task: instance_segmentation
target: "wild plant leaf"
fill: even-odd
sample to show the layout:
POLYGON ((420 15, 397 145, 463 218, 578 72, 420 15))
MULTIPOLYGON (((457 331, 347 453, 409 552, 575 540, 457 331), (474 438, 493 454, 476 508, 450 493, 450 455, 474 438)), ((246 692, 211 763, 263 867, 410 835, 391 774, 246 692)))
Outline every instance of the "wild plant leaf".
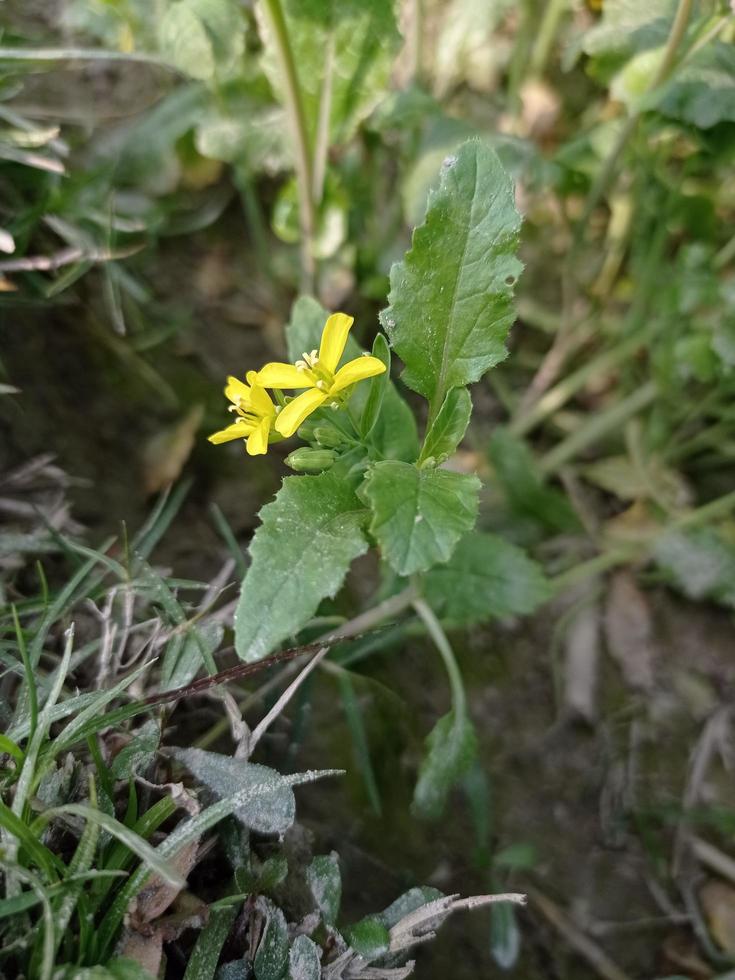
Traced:
POLYGON ((306 877, 309 887, 326 924, 330 926, 335 926, 340 907, 342 888, 338 854, 332 852, 328 855, 319 855, 314 858, 306 871, 306 877))
POLYGON ((412 803, 412 812, 417 816, 434 820, 442 816, 450 790, 470 767, 477 755, 477 741, 474 728, 470 720, 464 712, 458 714, 453 710, 440 719, 426 739, 427 753, 421 765, 412 803))
POLYGON ((373 343, 372 355, 382 361, 386 367, 386 372, 371 379, 369 383, 369 390, 360 419, 360 430, 363 437, 367 437, 373 429, 379 416, 386 391, 390 384, 390 376, 391 358, 389 346, 384 336, 378 333, 373 343))
POLYGON ((172 64, 191 77, 203 81, 208 81, 213 77, 215 69, 215 56, 212 42, 204 24, 187 0, 179 0, 169 6, 160 25, 159 42, 163 54, 172 64))
POLYGON ((520 952, 521 938, 513 905, 507 901, 492 904, 490 911, 491 915, 490 934, 490 951, 495 962, 503 970, 511 970, 516 963, 520 952))
POLYGON ((695 600, 710 599, 735 609, 735 546, 713 528, 705 528, 687 532, 670 531, 659 540, 654 551, 657 564, 671 582, 687 597, 695 600))
POLYGON ((735 53, 732 44, 715 41, 706 45, 674 73, 662 92, 656 97, 655 106, 663 114, 704 129, 708 129, 722 122, 735 121, 735 53))
MULTIPOLYGON (((329 145, 346 143, 362 119, 370 113, 384 95, 394 56, 400 43, 393 3, 389 0, 286 0, 283 8, 301 93, 310 140, 315 141, 321 103, 326 86, 328 93, 329 145)), ((275 90, 282 91, 283 83, 270 27, 265 18, 261 16, 260 27, 265 49, 263 68, 275 90)))
POLYGON ((383 556, 398 574, 404 576, 427 570, 438 563, 448 561, 461 536, 472 528, 476 518, 480 483, 477 477, 433 468, 420 469, 410 464, 398 461, 384 461, 376 464, 369 470, 360 494, 369 502, 372 514, 370 531, 377 541, 383 556))
POLYGON ((368 963, 386 954, 389 948, 390 938, 389 930, 381 920, 379 916, 369 916, 342 931, 346 941, 360 956, 364 961, 368 963))
POLYGON ((196 943, 188 958, 184 980, 211 980, 215 975, 220 955, 225 942, 239 910, 237 904, 211 910, 209 920, 199 935, 196 943))
POLYGON ((468 426, 472 411, 472 401, 467 388, 453 388, 447 394, 438 413, 427 431, 421 453, 421 460, 433 458, 440 464, 453 453, 461 441, 468 426))
POLYGON ((256 907, 266 918, 265 927, 254 959, 253 968, 255 980, 283 980, 288 965, 289 955, 288 929, 285 917, 282 911, 267 899, 261 896, 257 900, 256 907))
POLYGON ((386 927, 390 929, 407 916, 425 905, 443 897, 443 893, 437 889, 430 886, 417 886, 404 893, 379 914, 379 919, 386 927))
POLYGON ((181 641, 174 646, 167 647, 162 666, 161 690, 171 690, 188 684, 203 666, 207 669, 213 662, 213 655, 220 646, 224 632, 222 624, 212 620, 191 626, 183 633, 174 638, 181 641))
POLYGON ((659 47, 665 43, 668 36, 677 0, 652 0, 644 4, 636 0, 607 0, 604 6, 602 17, 582 38, 581 45, 583 51, 593 57, 614 57, 622 61, 641 51, 659 47))
POLYGON ((299 631, 313 615, 322 599, 334 596, 341 585, 352 561, 367 550, 368 545, 362 530, 364 511, 349 484, 328 471, 320 476, 297 476, 286 478, 274 501, 260 510, 261 523, 250 546, 251 564, 245 577, 235 616, 235 640, 237 653, 241 659, 252 662, 265 656, 280 642, 299 631))
POLYGON ((433 568, 424 579, 424 595, 437 614, 456 623, 471 624, 493 618, 530 613, 550 597, 550 587, 541 567, 520 548, 496 535, 476 531, 462 538, 448 562, 433 568))
POLYGON ((489 454, 498 480, 512 512, 516 515, 556 531, 568 531, 578 529, 579 522, 566 496, 548 484, 539 469, 530 447, 521 439, 513 435, 507 428, 499 427, 494 431, 489 448, 489 454))
POLYGON ((153 718, 143 724, 139 730, 135 732, 130 741, 113 758, 110 768, 112 778, 126 780, 138 774, 153 762, 159 746, 161 734, 159 722, 153 718))
POLYGON ((302 934, 296 937, 291 947, 289 955, 289 971, 288 976, 289 980, 320 980, 322 975, 321 966, 321 949, 307 936, 302 934))
POLYGON ((523 267, 516 256, 521 219, 515 207, 513 186, 494 151, 478 140, 470 140, 445 160, 438 188, 430 192, 424 224, 414 230, 412 246, 402 261, 391 268, 389 306, 380 316, 393 346, 405 364, 404 382, 428 399, 437 412, 449 390, 475 381, 506 356, 505 340, 514 318, 512 302, 513 287, 523 267))
POLYGON ((179 761, 220 799, 231 797, 238 792, 243 792, 243 803, 234 809, 234 815, 246 826, 261 833, 284 833, 293 823, 295 816, 295 797, 291 787, 278 772, 270 768, 199 749, 176 749, 172 754, 179 761), (258 791, 248 795, 248 788, 258 791))

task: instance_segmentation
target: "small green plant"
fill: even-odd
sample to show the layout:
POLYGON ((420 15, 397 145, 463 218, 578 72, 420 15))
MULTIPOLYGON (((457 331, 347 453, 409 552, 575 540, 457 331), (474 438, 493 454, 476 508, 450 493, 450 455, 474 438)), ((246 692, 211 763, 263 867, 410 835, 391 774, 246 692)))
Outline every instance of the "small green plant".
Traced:
POLYGON ((301 475, 286 478, 274 501, 263 509, 235 618, 235 646, 242 660, 255 662, 306 627, 324 599, 335 597, 353 560, 375 547, 381 560, 382 582, 376 589, 375 604, 361 612, 360 625, 367 630, 412 609, 435 644, 448 673, 452 708, 430 735, 414 798, 415 813, 439 818, 449 791, 474 761, 476 740, 457 663, 439 618, 461 625, 530 611, 550 595, 542 570, 517 547, 496 536, 475 531, 480 480, 447 465, 465 434, 473 408, 468 386, 505 357, 505 340, 513 319, 512 291, 522 266, 515 255, 520 225, 510 181, 492 150, 479 141, 469 141, 444 163, 439 186, 430 196, 425 223, 415 231, 412 248, 392 270, 389 306, 380 316, 390 342, 378 333, 369 354, 362 355, 349 333, 353 318, 340 313, 329 315, 311 297, 297 299, 285 334, 292 363, 271 363, 247 375, 248 385, 231 376, 225 392, 238 419, 209 438, 213 443, 242 439, 250 455, 264 453, 270 441, 299 435, 306 444, 290 453, 286 462, 301 475), (421 441, 414 413, 390 377, 391 350, 403 360, 402 380, 427 402, 427 419, 421 441), (350 360, 339 368, 344 351, 350 360))

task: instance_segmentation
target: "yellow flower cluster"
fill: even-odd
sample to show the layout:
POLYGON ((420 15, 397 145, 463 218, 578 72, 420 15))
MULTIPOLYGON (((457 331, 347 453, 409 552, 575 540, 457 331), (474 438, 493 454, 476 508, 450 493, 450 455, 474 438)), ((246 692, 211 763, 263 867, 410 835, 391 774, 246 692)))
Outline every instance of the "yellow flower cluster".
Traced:
POLYGON ((269 443, 283 437, 290 437, 310 414, 326 403, 338 405, 345 391, 358 381, 381 374, 387 369, 381 360, 366 353, 338 368, 354 318, 342 313, 335 313, 328 318, 323 330, 319 350, 303 354, 303 358, 294 364, 275 362, 268 363, 259 372, 249 371, 244 382, 230 376, 224 392, 231 403, 230 410, 237 417, 232 424, 209 436, 209 441, 217 444, 240 438, 244 439, 248 455, 266 454, 269 443), (289 400, 280 397, 275 404, 265 389, 288 390, 307 389, 289 400))

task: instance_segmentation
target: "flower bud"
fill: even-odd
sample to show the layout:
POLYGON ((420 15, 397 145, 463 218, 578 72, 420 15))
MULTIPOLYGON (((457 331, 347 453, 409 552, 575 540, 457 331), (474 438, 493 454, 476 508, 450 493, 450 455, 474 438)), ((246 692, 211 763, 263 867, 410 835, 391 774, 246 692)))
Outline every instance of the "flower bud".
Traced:
POLYGON ((331 449, 337 448, 343 445, 344 441, 343 435, 340 431, 333 427, 318 426, 314 431, 313 437, 320 447, 331 449))
POLYGON ((306 442, 313 442, 315 439, 315 431, 317 427, 317 423, 311 419, 306 419, 299 428, 297 434, 299 438, 306 442))
POLYGON ((314 449, 307 447, 300 447, 287 456, 285 462, 290 468, 299 473, 308 473, 315 474, 330 469, 337 457, 333 451, 324 449, 314 449))

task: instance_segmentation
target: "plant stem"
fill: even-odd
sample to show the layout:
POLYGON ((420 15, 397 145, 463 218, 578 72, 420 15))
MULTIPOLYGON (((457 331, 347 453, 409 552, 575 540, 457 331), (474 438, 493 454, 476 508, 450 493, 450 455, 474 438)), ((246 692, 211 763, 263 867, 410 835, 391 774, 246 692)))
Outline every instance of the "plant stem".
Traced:
POLYGON ((677 51, 683 39, 693 6, 693 0, 679 0, 667 41, 663 57, 658 70, 645 90, 638 107, 634 108, 620 131, 593 184, 587 199, 583 213, 575 231, 573 244, 569 254, 569 262, 575 256, 584 239, 588 222, 595 208, 616 174, 619 160, 628 142, 635 130, 642 111, 641 106, 646 96, 667 80, 675 67, 677 51))
POLYGON ((324 62, 324 72, 318 117, 314 158, 312 198, 316 206, 320 204, 323 196, 330 136, 330 128, 335 52, 334 32, 329 32, 324 62))
POLYGON ((423 598, 415 598, 412 603, 414 609, 424 624, 431 638, 442 658, 450 683, 453 709, 456 717, 466 715, 466 697, 462 677, 454 653, 440 622, 431 608, 423 598))
MULTIPOLYGON (((348 639, 369 631, 387 620, 391 619, 407 609, 417 597, 417 588, 412 583, 407 588, 355 617, 336 629, 327 632, 316 639, 313 643, 326 642, 332 643, 339 639, 348 639)), ((271 690, 282 683, 301 668, 300 662, 294 661, 274 677, 269 680, 255 693, 250 695, 238 703, 239 709, 244 712, 271 690)), ((194 743, 196 747, 204 748, 213 743, 227 731, 229 722, 227 718, 222 718, 194 743)), ((326 661, 322 666, 326 668, 330 662, 326 661)))
POLYGON ((314 202, 312 195, 313 180, 311 150, 301 90, 291 48, 286 22, 280 0, 262 0, 269 19, 284 86, 285 105, 294 143, 295 169, 298 188, 301 232, 301 254, 302 290, 308 293, 314 292, 315 268, 313 249, 316 221, 314 202))
POLYGON ((568 0, 547 0, 543 16, 530 57, 530 73, 532 77, 539 77, 543 75, 556 34, 562 17, 568 7, 568 0))
POLYGON ((542 457, 539 464, 542 473, 548 477, 570 461, 582 450, 597 440, 618 428, 654 400, 657 394, 657 387, 653 381, 649 381, 624 399, 601 413, 593 417, 542 457))
POLYGON ((623 341, 615 347, 603 352, 563 379, 553 388, 547 391, 527 412, 516 417, 510 425, 510 431, 517 436, 524 436, 550 415, 560 408, 591 379, 599 376, 623 363, 645 344, 648 335, 637 334, 623 341))

